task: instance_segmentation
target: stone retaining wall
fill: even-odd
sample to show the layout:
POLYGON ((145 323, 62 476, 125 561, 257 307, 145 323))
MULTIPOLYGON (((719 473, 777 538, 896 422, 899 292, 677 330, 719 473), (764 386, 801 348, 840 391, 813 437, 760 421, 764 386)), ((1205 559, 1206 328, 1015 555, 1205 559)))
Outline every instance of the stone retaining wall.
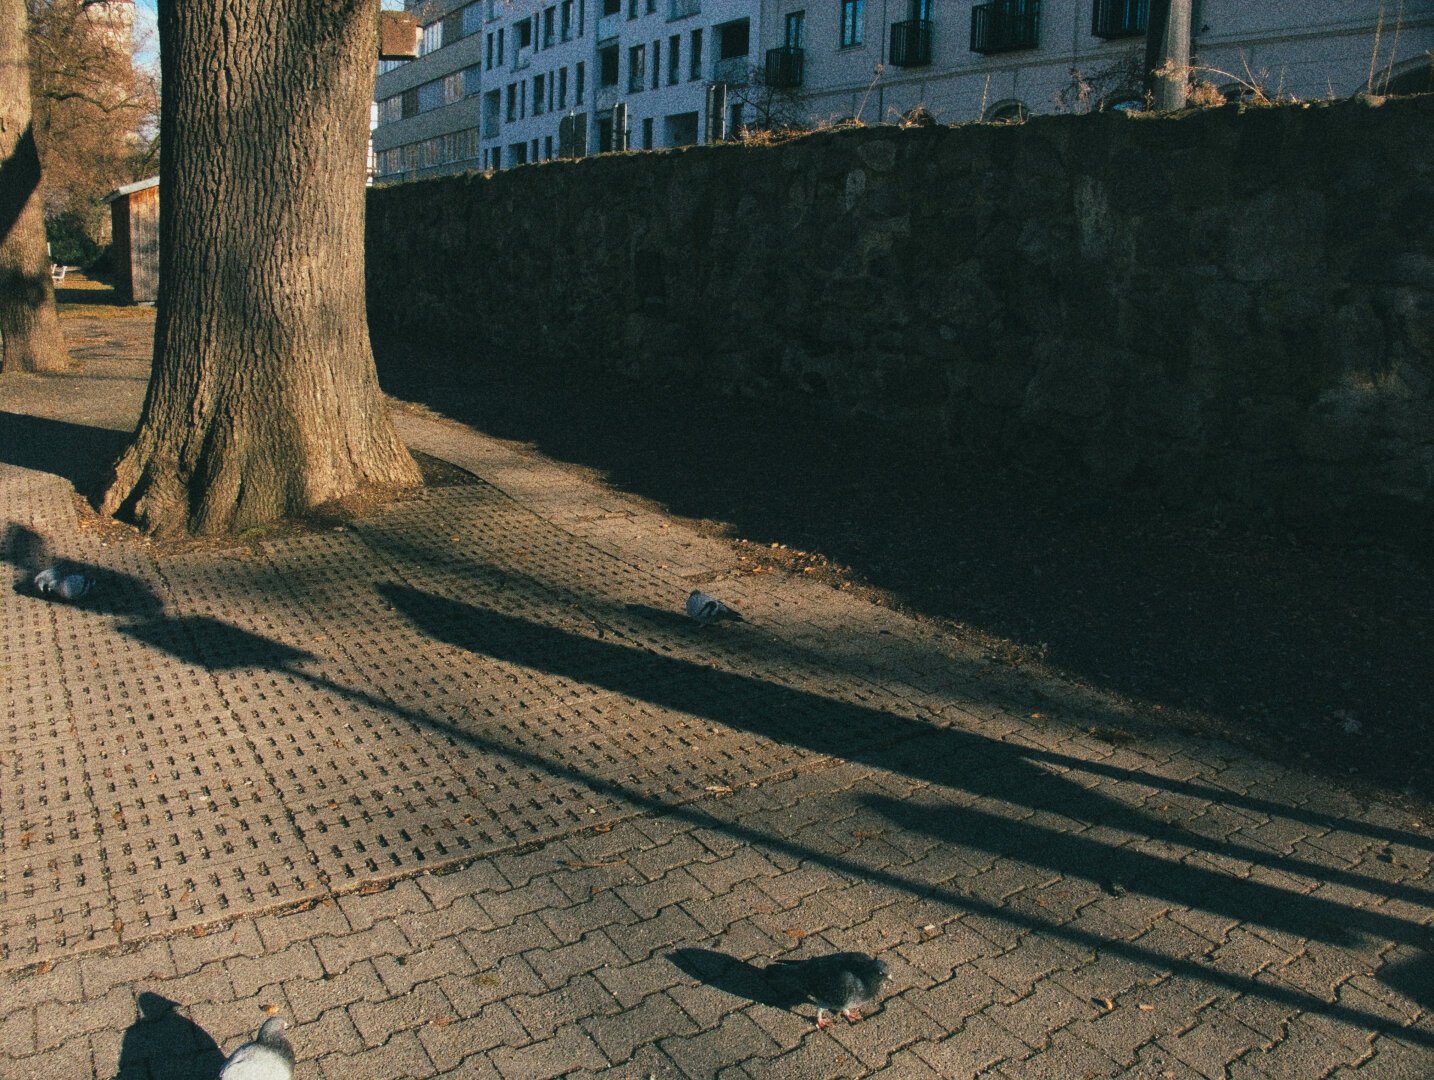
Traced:
POLYGON ((376 336, 450 343, 479 380, 489 359, 604 372, 876 418, 945 453, 1078 471, 1104 485, 1151 490, 1173 500, 1300 517, 1377 503, 1434 506, 1434 97, 1239 111, 1234 107, 1160 119, 1105 115, 1035 118, 1023 125, 829 130, 775 146, 728 145, 608 156, 373 190, 369 226, 370 317, 376 336))

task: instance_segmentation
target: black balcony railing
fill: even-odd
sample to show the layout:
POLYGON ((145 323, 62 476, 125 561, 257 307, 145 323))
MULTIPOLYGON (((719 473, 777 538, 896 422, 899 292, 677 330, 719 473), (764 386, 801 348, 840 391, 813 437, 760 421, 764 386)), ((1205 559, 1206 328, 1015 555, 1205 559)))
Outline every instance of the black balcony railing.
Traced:
POLYGON ((1147 28, 1149 0, 1094 0, 1093 9, 1092 36, 1109 39, 1145 35, 1147 28))
POLYGON ((915 19, 892 24, 889 57, 889 63, 895 67, 917 67, 929 65, 932 60, 933 25, 931 20, 915 19))
POLYGON ((995 2, 979 4, 972 9, 971 36, 971 51, 988 54, 1036 48, 1039 43, 1039 30, 1040 0, 995 0, 995 2))
POLYGON ((767 50, 766 56, 765 78, 767 86, 773 88, 788 88, 800 86, 803 82, 804 62, 804 49, 793 46, 784 46, 767 50))

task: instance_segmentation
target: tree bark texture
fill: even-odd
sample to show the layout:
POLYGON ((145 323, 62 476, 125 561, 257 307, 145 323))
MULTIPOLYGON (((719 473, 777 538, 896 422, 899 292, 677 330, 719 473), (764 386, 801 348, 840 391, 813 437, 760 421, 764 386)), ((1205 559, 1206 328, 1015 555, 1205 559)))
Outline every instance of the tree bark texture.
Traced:
POLYGON ((237 531, 297 514, 374 485, 411 486, 420 483, 419 471, 395 432, 379 387, 367 330, 363 258, 365 150, 377 42, 377 0, 160 0, 159 29, 162 65, 160 275, 153 373, 139 426, 102 501, 102 510, 131 519, 152 535, 210 535, 237 531))
POLYGON ((64 370, 70 362, 57 315, 43 216, 40 161, 33 131, 29 74, 26 0, 0 0, 0 336, 3 340, 0 371, 46 372, 64 370))

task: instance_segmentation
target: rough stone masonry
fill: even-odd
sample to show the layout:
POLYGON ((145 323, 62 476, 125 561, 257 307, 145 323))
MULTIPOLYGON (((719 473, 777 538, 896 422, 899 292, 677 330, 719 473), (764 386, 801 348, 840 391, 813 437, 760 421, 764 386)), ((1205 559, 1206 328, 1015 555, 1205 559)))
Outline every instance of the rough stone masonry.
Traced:
POLYGON ((953 455, 1075 470, 1103 485, 1150 492, 1174 502, 1293 517, 1379 509, 1427 514, 1434 494, 1434 139, 1434 96, 1264 108, 1230 107, 1152 118, 1105 115, 1036 117, 1024 124, 830 129, 774 145, 737 144, 606 156, 378 189, 369 198, 370 317, 376 334, 458 342, 476 377, 493 361, 598 371, 892 422, 914 439, 953 455))

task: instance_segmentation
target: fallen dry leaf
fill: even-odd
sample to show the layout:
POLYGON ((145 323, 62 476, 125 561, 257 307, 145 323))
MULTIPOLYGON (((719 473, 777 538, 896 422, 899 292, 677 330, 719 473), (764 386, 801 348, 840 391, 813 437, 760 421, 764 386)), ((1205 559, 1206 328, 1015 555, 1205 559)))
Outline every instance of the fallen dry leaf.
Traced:
POLYGON ((593 831, 599 833, 607 833, 612 831, 613 827, 612 823, 601 823, 593 826, 593 831))
POLYGON ((783 932, 788 936, 799 939, 803 938, 808 935, 806 930, 796 927, 792 927, 784 930, 783 932))
POLYGON ((41 975, 48 973, 51 969, 52 965, 49 960, 42 961, 36 966, 35 973, 41 975))
POLYGON ((271 1016, 276 1015, 281 1011, 281 1007, 276 1003, 268 1002, 260 1006, 263 1012, 271 1016))
POLYGON ((722 785, 709 785, 705 787, 706 792, 720 795, 725 794, 730 794, 734 791, 730 786, 722 785))
POLYGON ((1146 1011, 1144 1012, 1154 1011, 1155 1007, 1154 1005, 1146 1003, 1141 1003, 1138 1007, 1140 1011, 1146 1011))

